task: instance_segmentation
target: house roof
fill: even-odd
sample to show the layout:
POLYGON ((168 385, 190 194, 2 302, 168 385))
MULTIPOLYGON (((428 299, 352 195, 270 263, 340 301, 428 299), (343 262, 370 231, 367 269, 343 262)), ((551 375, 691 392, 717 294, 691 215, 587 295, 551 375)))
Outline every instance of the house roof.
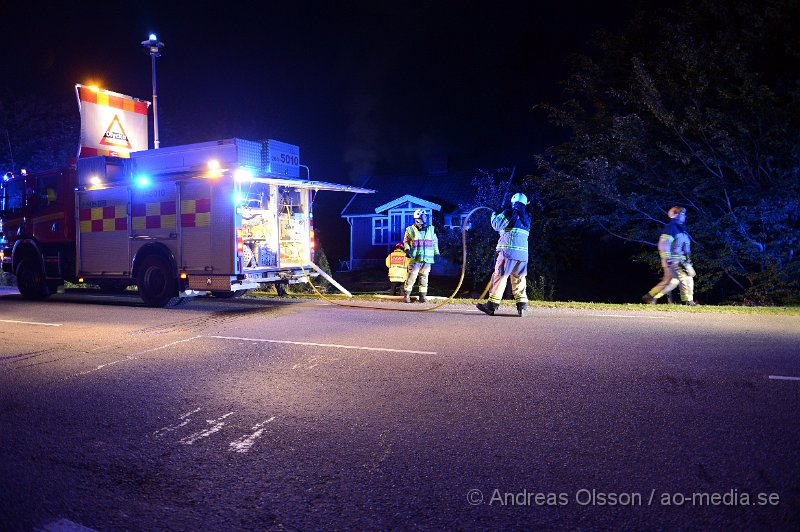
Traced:
POLYGON ((410 194, 406 194, 387 203, 379 206, 375 208, 375 213, 380 213, 391 209, 397 206, 408 202, 417 205, 433 210, 440 211, 442 207, 441 205, 431 202, 410 194))
POLYGON ((410 195, 441 206, 441 213, 451 213, 457 210, 460 204, 471 199, 475 190, 471 183, 476 171, 464 171, 438 175, 398 176, 371 176, 360 186, 375 190, 375 194, 355 194, 351 200, 342 211, 341 216, 375 215, 377 208, 389 204, 406 195, 410 195))

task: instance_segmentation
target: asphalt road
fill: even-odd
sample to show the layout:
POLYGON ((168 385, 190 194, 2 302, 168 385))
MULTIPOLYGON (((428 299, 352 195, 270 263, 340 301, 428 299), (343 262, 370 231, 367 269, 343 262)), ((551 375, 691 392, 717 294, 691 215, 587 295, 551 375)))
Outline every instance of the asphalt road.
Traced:
POLYGON ((375 529, 626 528, 797 529, 800 512, 800 317, 750 315, 534 309, 528 319, 517 318, 507 306, 493 319, 463 305, 419 313, 342 308, 315 301, 201 299, 173 309, 149 309, 130 299, 59 296, 34 304, 7 292, 0 294, 0 529, 29 530, 63 520, 99 530, 375 529))

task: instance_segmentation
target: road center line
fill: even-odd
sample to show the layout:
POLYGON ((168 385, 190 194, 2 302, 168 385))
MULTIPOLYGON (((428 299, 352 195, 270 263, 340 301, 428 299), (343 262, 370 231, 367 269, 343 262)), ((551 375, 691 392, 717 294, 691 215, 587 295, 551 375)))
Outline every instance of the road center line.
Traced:
POLYGON ((774 375, 770 375, 767 377, 771 380, 779 380, 796 381, 800 381, 800 377, 786 376, 774 375))
POLYGON ((82 376, 98 371, 104 368, 118 364, 118 363, 137 359, 137 356, 164 349, 177 344, 191 341, 201 337, 202 336, 193 336, 193 337, 168 343, 167 344, 128 355, 124 358, 115 360, 104 364, 99 365, 92 369, 86 370, 66 377, 66 379, 82 376))
POLYGON ((61 326, 64 324, 56 323, 33 322, 26 321, 10 320, 0 320, 0 322, 7 323, 23 324, 32 325, 50 326, 57 327, 61 326))
POLYGON ((207 335, 202 337, 229 340, 246 341, 298 345, 324 347, 329 347, 347 349, 389 352, 419 354, 436 355, 436 352, 397 349, 374 347, 357 346, 336 344, 330 344, 306 342, 253 338, 220 336, 211 335, 207 335))
POLYGON ((140 355, 152 352, 170 347, 177 344, 191 341, 201 337, 202 336, 198 335, 186 339, 180 340, 175 341, 161 346, 149 349, 128 355, 127 358, 130 359, 134 358, 138 355, 140 355))

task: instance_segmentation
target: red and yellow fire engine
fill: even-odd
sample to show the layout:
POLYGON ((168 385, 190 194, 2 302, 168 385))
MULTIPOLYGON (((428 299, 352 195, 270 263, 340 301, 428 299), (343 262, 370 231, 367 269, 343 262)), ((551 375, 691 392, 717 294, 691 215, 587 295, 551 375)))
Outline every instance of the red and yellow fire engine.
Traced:
POLYGON ((66 281, 98 285, 105 290, 121 291, 134 284, 147 306, 165 306, 187 296, 210 293, 218 297, 234 296, 267 283, 303 283, 315 269, 312 202, 315 191, 373 192, 360 188, 290 177, 270 170, 269 142, 229 139, 131 153, 131 158, 100 156, 79 159, 76 164, 59 170, 16 176, 4 175, 0 192, 0 220, 2 224, 2 269, 15 275, 20 293, 28 299, 44 299, 66 281))

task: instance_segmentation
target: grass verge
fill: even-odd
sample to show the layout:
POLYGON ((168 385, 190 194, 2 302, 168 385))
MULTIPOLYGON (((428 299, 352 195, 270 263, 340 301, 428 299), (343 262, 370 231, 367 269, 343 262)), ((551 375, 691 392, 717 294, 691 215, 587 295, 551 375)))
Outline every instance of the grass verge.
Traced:
MULTIPOLYGON (((762 315, 800 315, 800 307, 757 307, 726 305, 706 305, 691 307, 674 304, 661 303, 656 305, 647 305, 639 303, 619 304, 569 301, 570 302, 530 301, 528 306, 540 308, 558 308, 586 310, 664 312, 707 313, 724 313, 762 315)), ((342 302, 350 300, 357 301, 388 302, 386 296, 380 297, 376 294, 355 294, 351 300, 340 294, 326 294, 326 297, 342 302)), ((305 299, 320 299, 316 294, 304 294, 290 293, 284 298, 305 299)), ((455 298, 450 302, 454 304, 473 305, 481 300, 461 298, 455 298)), ((255 291, 249 295, 255 297, 275 297, 275 292, 265 292, 255 291)), ((431 303, 438 303, 442 300, 438 297, 431 299, 431 303)), ((503 305, 514 305, 514 301, 504 301, 503 305)))

